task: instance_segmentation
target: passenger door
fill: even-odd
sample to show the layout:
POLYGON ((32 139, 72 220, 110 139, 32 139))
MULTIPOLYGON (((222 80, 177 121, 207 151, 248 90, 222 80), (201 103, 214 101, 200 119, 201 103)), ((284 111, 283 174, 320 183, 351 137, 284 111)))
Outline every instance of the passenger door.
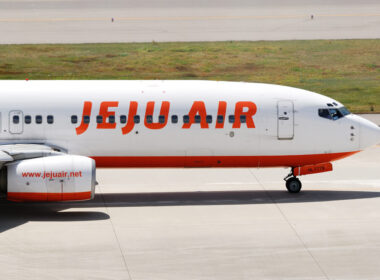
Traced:
POLYGON ((278 101, 277 107, 278 127, 278 139, 281 140, 290 140, 294 138, 294 106, 292 101, 285 100, 283 101, 278 101))
POLYGON ((14 110, 9 112, 9 132, 12 134, 21 134, 23 131, 23 112, 19 110, 14 110))

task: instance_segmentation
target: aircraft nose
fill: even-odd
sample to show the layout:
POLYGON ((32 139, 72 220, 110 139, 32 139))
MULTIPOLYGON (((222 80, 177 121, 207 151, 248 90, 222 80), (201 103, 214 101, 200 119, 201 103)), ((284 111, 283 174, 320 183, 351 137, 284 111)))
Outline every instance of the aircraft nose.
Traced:
POLYGON ((380 143, 380 127, 374 123, 363 118, 361 118, 360 125, 360 145, 361 149, 365 149, 366 148, 380 143))

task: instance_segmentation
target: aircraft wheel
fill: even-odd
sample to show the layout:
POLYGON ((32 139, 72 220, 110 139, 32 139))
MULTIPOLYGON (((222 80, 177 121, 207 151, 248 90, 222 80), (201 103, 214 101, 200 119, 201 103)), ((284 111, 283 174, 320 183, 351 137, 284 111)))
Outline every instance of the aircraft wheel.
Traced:
POLYGON ((286 186, 287 190, 291 193, 299 193, 302 187, 302 183, 301 182, 298 178, 294 177, 290 177, 286 182, 286 186))

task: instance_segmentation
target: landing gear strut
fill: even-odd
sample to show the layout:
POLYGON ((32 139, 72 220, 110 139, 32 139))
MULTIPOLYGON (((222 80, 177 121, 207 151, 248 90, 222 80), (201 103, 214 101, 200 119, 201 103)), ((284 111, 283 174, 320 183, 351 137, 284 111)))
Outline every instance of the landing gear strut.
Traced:
POLYGON ((286 187, 289 193, 299 193, 302 187, 302 184, 300 180, 295 176, 294 177, 293 169, 293 167, 291 173, 287 175, 284 179, 286 182, 286 187))

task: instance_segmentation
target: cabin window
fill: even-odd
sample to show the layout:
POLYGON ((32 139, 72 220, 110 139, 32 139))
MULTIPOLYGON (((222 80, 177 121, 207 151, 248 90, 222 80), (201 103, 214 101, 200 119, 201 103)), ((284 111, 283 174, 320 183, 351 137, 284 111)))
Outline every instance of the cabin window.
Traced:
POLYGON ((19 124, 20 120, 20 117, 16 115, 14 115, 13 118, 13 123, 15 124, 19 124))
POLYGON ((109 123, 113 124, 114 122, 115 124, 115 116, 113 115, 109 116, 108 119, 109 123))
POLYGON ((235 121, 235 116, 233 115, 229 115, 229 123, 234 123, 235 121))
POLYGON ((71 122, 72 124, 76 124, 78 121, 78 117, 76 115, 72 115, 71 118, 71 122))
POLYGON ((30 124, 31 123, 31 119, 32 119, 30 115, 26 115, 25 118, 25 122, 26 124, 30 124))
POLYGON ((224 116, 222 115, 218 115, 217 118, 217 123, 221 123, 219 124, 224 123, 224 116))
POLYGON ((339 108, 339 110, 343 116, 345 116, 351 114, 351 113, 346 107, 343 107, 339 108))
POLYGON ((99 115, 96 117, 96 122, 99 124, 103 123, 103 116, 99 115))
POLYGON ((85 124, 89 124, 90 122, 90 116, 86 115, 84 116, 83 117, 83 121, 85 124))
POLYGON ((124 124, 125 122, 126 124, 127 117, 126 119, 126 115, 121 115, 120 118, 120 123, 124 124))
POLYGON ((206 118, 206 122, 208 123, 212 123, 212 116, 211 115, 207 115, 206 118))
POLYGON ((54 122, 54 117, 52 115, 48 115, 47 118, 47 123, 49 124, 53 124, 54 122))
POLYGON ((183 118, 183 122, 185 123, 189 123, 190 121, 189 115, 184 115, 183 118))
POLYGON ((174 124, 178 123, 178 116, 176 115, 172 115, 171 118, 171 122, 174 124))
POLYGON ((323 118, 331 119, 331 116, 328 109, 319 109, 318 112, 319 116, 323 118))
POLYGON ((160 124, 164 124, 165 122, 165 116, 164 115, 160 115, 159 118, 159 122, 160 124))
POLYGON ((134 118, 134 123, 136 124, 140 123, 140 116, 139 115, 135 115, 134 118))
POLYGON ((149 124, 153 123, 153 116, 151 115, 147 115, 146 118, 146 122, 149 124))
POLYGON ((41 115, 37 115, 35 118, 37 124, 41 124, 42 122, 42 116, 41 115))
POLYGON ((332 120, 337 120, 345 116, 339 111, 340 110, 333 108, 335 109, 320 109, 319 108, 318 113, 320 117, 332 120))
POLYGON ((242 123, 246 123, 246 116, 245 115, 241 115, 240 118, 240 122, 242 123))
POLYGON ((329 109, 330 114, 333 120, 336 120, 342 117, 344 116, 340 113, 340 111, 336 109, 329 109))
POLYGON ((201 121, 201 116, 199 115, 195 115, 194 122, 196 123, 200 123, 201 121))

